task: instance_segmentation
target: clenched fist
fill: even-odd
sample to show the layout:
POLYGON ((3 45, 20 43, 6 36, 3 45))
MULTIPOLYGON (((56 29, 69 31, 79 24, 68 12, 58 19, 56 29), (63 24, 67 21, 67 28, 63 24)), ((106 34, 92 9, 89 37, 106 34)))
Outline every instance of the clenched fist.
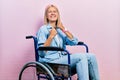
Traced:
POLYGON ((54 38, 53 37, 57 34, 57 32, 55 28, 52 28, 50 32, 50 37, 54 38))

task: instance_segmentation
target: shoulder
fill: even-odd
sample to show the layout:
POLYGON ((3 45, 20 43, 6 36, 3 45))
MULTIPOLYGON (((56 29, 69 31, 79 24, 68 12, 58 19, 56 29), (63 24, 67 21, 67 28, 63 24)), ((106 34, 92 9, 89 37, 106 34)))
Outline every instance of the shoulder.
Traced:
POLYGON ((41 30, 46 29, 47 29, 47 25, 43 25, 39 28, 39 30, 43 29, 41 30))
POLYGON ((43 25, 39 28, 38 32, 41 31, 42 31, 42 32, 47 30, 47 25, 43 25))
POLYGON ((47 25, 42 25, 37 32, 37 34, 42 34, 40 33, 45 34, 48 32, 47 27, 47 25))

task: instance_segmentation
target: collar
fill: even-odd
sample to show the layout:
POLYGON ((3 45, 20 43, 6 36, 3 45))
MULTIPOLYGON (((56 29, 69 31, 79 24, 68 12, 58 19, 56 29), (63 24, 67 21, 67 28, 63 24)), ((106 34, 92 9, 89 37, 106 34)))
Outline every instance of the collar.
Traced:
MULTIPOLYGON (((47 26, 47 29, 52 29, 52 27, 49 22, 46 26, 47 26)), ((58 29, 58 28, 59 27, 55 28, 58 29)))
POLYGON ((52 29, 52 27, 49 23, 46 25, 47 29, 52 29))

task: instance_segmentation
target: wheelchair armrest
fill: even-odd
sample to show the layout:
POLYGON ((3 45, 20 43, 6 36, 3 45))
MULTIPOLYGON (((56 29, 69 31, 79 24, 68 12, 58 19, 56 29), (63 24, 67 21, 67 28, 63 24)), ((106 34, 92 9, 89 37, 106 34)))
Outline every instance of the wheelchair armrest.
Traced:
POLYGON ((79 41, 77 45, 84 46, 86 49, 87 54, 89 51, 87 44, 86 44, 83 42, 79 41))
POLYGON ((38 50, 43 50, 56 51, 66 51, 64 49, 56 47, 51 47, 47 46, 49 47, 39 47, 38 50))
POLYGON ((77 45, 83 45, 85 43, 80 41, 79 41, 77 45))

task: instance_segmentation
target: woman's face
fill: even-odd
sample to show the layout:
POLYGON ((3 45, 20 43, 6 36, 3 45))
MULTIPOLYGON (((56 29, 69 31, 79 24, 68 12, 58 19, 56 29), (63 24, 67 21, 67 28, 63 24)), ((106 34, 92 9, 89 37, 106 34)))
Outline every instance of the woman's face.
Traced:
POLYGON ((58 12, 56 8, 54 7, 50 7, 47 11, 47 18, 49 22, 56 22, 58 18, 58 12))

